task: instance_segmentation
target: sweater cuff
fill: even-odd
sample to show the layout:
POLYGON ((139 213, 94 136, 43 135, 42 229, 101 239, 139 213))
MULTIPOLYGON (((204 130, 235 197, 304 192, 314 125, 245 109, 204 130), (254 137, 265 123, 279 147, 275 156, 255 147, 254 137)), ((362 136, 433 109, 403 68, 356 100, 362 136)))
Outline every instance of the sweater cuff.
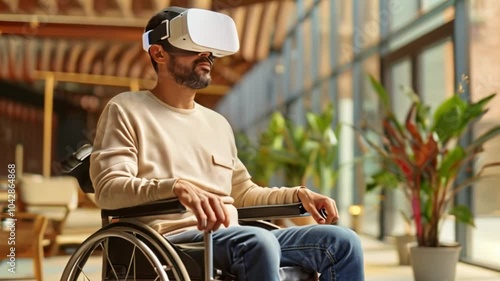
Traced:
POLYGON ((159 199, 164 199, 176 197, 176 196, 173 191, 173 188, 175 184, 179 179, 180 178, 172 178, 170 179, 163 179, 159 180, 159 184, 158 186, 159 188, 158 193, 160 197, 159 199))
POLYGON ((299 190, 302 189, 307 189, 307 187, 305 186, 298 186, 293 189, 295 189, 294 192, 294 197, 293 195, 294 200, 293 203, 296 203, 301 202, 299 196, 298 198, 299 190))

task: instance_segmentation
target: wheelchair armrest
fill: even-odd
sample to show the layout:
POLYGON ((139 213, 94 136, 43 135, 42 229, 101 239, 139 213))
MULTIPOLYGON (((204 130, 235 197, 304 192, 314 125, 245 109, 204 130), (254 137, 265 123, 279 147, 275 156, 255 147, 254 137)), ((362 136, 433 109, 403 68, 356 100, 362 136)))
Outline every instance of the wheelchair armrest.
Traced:
POLYGON ((239 220, 268 220, 282 218, 302 216, 307 216, 308 214, 306 210, 303 207, 301 203, 295 203, 291 204, 270 205, 262 206, 257 206, 237 208, 239 220))
POLYGON ((173 214, 181 214, 186 212, 186 209, 180 202, 176 197, 171 199, 160 200, 141 205, 123 208, 118 209, 108 210, 103 209, 101 212, 101 217, 104 218, 110 217, 117 218, 131 218, 136 217, 156 215, 173 214))

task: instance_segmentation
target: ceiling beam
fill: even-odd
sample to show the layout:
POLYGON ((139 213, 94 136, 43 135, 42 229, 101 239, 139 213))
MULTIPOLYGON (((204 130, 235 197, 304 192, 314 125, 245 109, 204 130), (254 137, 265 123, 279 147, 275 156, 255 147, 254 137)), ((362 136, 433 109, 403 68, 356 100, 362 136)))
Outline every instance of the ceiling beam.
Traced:
MULTIPOLYGON (((66 24, 50 23, 42 23, 34 30, 29 32, 30 36, 43 37, 49 37, 84 40, 85 39, 103 40, 126 41, 141 43, 140 42, 143 31, 143 27, 129 27, 89 25, 66 24)), ((20 22, 0 21, 0 32, 3 34, 8 34, 24 36, 28 36, 26 30, 26 23, 20 22)), ((0 15, 1 20, 2 15, 0 15)))
POLYGON ((115 0, 116 3, 120 9, 121 12, 124 17, 129 18, 133 16, 132 5, 132 0, 115 0))
MULTIPOLYGON (((134 27, 143 29, 147 21, 147 18, 132 17, 125 20, 119 14, 114 16, 88 16, 81 12, 81 8, 78 8, 80 14, 76 15, 61 14, 49 15, 43 12, 39 13, 34 12, 32 13, 15 14, 9 13, 0 13, 0 22, 12 22, 25 24, 30 23, 35 19, 43 20, 39 25, 58 24, 66 24, 72 26, 81 24, 89 26, 105 26, 128 27, 134 27)), ((100 12, 103 8, 94 5, 92 9, 98 12, 100 12)), ((99 1, 99 3, 105 3, 103 0, 103 2, 99 1)))
MULTIPOLYGON (((154 0, 153 4, 154 2, 155 11, 159 11, 169 6, 170 4, 170 0, 154 0)), ((151 16, 153 16, 152 14, 151 16)))
POLYGON ((285 1, 280 2, 279 12, 277 16, 275 26, 276 26, 274 34, 273 43, 273 48, 279 49, 285 40, 287 35, 289 25, 287 23, 289 19, 289 15, 292 15, 295 9, 295 6, 293 2, 285 1))
POLYGON ((247 8, 249 9, 246 18, 245 29, 243 35, 241 50, 242 57, 248 61, 255 61, 255 53, 257 41, 257 37, 259 32, 259 24, 261 23, 263 14, 263 4, 257 4, 247 8))
MULTIPOLYGON (((217 11, 221 10, 232 9, 240 7, 249 6, 255 4, 267 2, 272 2, 269 0, 212 0, 213 4, 212 5, 212 10, 217 11)), ((289 2, 294 3, 294 1, 292 0, 275 0, 273 1, 282 2, 289 2)))
POLYGON ((95 14, 94 1, 92 0, 77 0, 77 1, 82 8, 86 16, 90 17, 95 16, 96 12, 95 14))
POLYGON ((277 16, 280 12, 278 9, 279 2, 270 2, 265 4, 265 6, 263 14, 263 18, 260 25, 257 44, 255 54, 257 62, 258 61, 265 59, 268 55, 271 47, 271 43, 270 43, 274 26, 274 22, 277 16))
POLYGON ((43 11, 49 14, 57 14, 59 11, 59 5, 57 0, 38 0, 38 4, 43 11))
POLYGON ((209 9, 207 10, 211 9, 212 5, 212 0, 188 0, 188 7, 192 8, 209 9))
POLYGON ((9 10, 14 13, 17 13, 19 10, 19 0, 2 0, 3 3, 8 6, 9 10))

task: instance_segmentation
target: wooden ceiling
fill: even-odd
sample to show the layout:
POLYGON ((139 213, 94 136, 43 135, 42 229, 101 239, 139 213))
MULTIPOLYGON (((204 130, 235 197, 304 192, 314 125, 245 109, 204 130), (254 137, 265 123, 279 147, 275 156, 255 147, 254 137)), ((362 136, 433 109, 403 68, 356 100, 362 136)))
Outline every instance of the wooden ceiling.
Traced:
POLYGON ((213 81, 211 86, 201 91, 197 98, 199 102, 211 107, 234 86, 254 64, 267 57, 271 49, 279 49, 286 36, 290 17, 295 11, 295 2, 291 0, 270 1, 258 0, 0 0, 0 79, 34 84, 49 74, 54 75, 57 82, 57 93, 77 92, 98 97, 113 95, 127 88, 148 88, 155 84, 156 75, 151 65, 148 54, 141 49, 141 36, 146 23, 153 14, 168 6, 195 7, 214 10, 230 15, 236 23, 240 38, 240 51, 232 56, 218 59, 212 73, 213 81))

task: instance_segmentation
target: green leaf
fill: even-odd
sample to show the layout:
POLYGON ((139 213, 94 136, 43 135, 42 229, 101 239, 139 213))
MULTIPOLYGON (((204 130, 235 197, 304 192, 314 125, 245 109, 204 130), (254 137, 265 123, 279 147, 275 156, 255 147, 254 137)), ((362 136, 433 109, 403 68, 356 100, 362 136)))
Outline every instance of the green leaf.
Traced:
POLYGON ((417 124, 419 127, 419 129, 426 131, 428 126, 430 111, 430 106, 425 105, 421 103, 418 103, 417 106, 416 120, 417 124))
POLYGON ((366 184, 366 191, 369 192, 373 191, 374 190, 378 187, 379 187, 378 183, 374 182, 370 182, 366 184))
POLYGON ((485 132, 475 139, 466 149, 468 153, 472 153, 474 151, 478 148, 479 148, 486 142, 499 135, 500 133, 500 125, 498 125, 494 127, 485 132))
POLYGON ((400 182, 400 181, 396 175, 384 169, 378 172, 372 176, 373 181, 375 182, 377 186, 380 186, 384 188, 396 188, 400 182))
POLYGON ((474 218, 473 214, 472 213, 468 207, 464 205, 456 205, 458 206, 454 206, 450 211, 449 214, 454 215, 457 221, 460 222, 468 224, 474 227, 475 227, 474 218))
POLYGON ((432 200, 419 200, 424 203, 423 204, 422 215, 427 222, 429 222, 431 221, 433 208, 432 204, 432 200))
POLYGON ((318 116, 315 114, 311 112, 307 112, 306 114, 306 118, 308 126, 314 131, 320 131, 319 120, 318 116))
POLYGON ((303 160, 298 154, 280 150, 270 150, 269 152, 269 156, 274 160, 281 163, 292 164, 301 164, 303 160))
POLYGON ((421 195, 421 201, 428 201, 424 199, 426 199, 431 197, 433 192, 433 188, 429 183, 428 181, 423 181, 421 184, 421 192, 420 197, 421 195))
POLYGON ((286 125, 286 121, 284 117, 281 113, 277 111, 272 114, 269 121, 269 125, 268 130, 273 133, 278 133, 282 131, 285 127, 286 125))
POLYGON ((386 111, 389 111, 391 107, 391 106, 388 93, 387 92, 383 86, 371 75, 369 75, 369 78, 372 86, 375 90, 376 93, 381 101, 383 106, 386 111))
POLYGON ((323 132, 326 130, 330 129, 332 126, 333 118, 334 108, 332 103, 329 103, 322 114, 320 115, 318 120, 319 124, 320 131, 323 132))
POLYGON ((484 113, 486 112, 485 106, 496 96, 496 94, 492 94, 475 103, 468 105, 465 111, 464 122, 468 123, 472 120, 480 116, 484 113))
POLYGON ((439 138, 442 143, 446 142, 451 137, 459 135, 464 127, 463 121, 465 108, 467 107, 467 103, 458 96, 455 95, 450 98, 441 104, 436 110, 434 117, 434 126, 432 127, 432 131, 436 132, 439 138))
POLYGON ((460 162, 466 157, 466 154, 464 150, 461 146, 457 146, 448 152, 442 161, 442 162, 439 168, 438 173, 439 177, 441 178, 443 177, 447 179, 453 176, 461 166, 457 164, 460 162))

